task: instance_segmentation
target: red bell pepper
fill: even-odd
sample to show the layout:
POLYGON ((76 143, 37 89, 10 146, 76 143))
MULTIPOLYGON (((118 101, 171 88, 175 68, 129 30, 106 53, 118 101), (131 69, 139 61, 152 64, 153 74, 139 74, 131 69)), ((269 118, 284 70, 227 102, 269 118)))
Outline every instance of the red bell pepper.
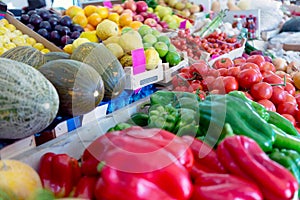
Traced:
POLYGON ((44 189, 48 189, 54 193, 55 197, 67 197, 70 193, 81 177, 81 173, 79 165, 77 160, 71 157, 66 154, 55 154, 50 152, 43 155, 40 160, 39 170, 38 170, 44 189))
POLYGON ((209 200, 232 199, 255 200, 262 200, 263 198, 262 194, 259 188, 253 183, 245 179, 232 175, 227 174, 207 173, 199 175, 195 182, 194 187, 193 194, 191 200, 209 200))
POLYGON ((189 144, 191 149, 194 156, 194 164, 190 173, 193 179, 195 179, 200 175, 204 173, 226 173, 225 169, 220 162, 216 153, 214 149, 203 141, 198 139, 191 136, 186 135, 181 138, 188 144, 189 144))
POLYGON ((91 200, 95 199, 95 188, 97 180, 97 177, 93 177, 83 176, 81 178, 76 186, 73 197, 78 197, 87 199, 91 200))
POLYGON ((238 176, 243 177, 252 181, 258 185, 262 191, 263 195, 266 200, 285 200, 292 199, 298 189, 298 185, 297 181, 289 171, 277 163, 271 160, 263 151, 257 143, 253 140, 245 136, 233 136, 225 139, 220 143, 217 149, 217 154, 220 160, 223 165, 229 172, 238 176))
POLYGON ((155 147, 153 150, 153 154, 161 150, 165 149, 174 156, 174 162, 184 166, 187 170, 191 170, 194 162, 194 158, 189 145, 184 142, 181 138, 167 131, 159 129, 144 129, 138 126, 134 126, 121 131, 110 132, 96 139, 84 152, 82 156, 82 173, 86 175, 98 175, 97 166, 102 159, 102 153, 109 149, 117 148, 121 148, 127 151, 136 151, 134 147, 124 144, 123 141, 113 140, 111 139, 120 136, 126 136, 129 140, 132 138, 143 141, 146 140, 151 143, 155 145, 155 147))
POLYGON ((101 170, 101 176, 96 185, 96 195, 97 199, 113 200, 132 199, 145 199, 151 197, 151 199, 173 199, 184 200, 190 198, 192 191, 192 185, 187 168, 181 163, 184 161, 193 163, 193 155, 188 146, 179 138, 172 136, 167 132, 156 129, 146 129, 134 127, 121 131, 109 132, 95 140, 85 151, 90 151, 84 155, 82 168, 86 167, 85 172, 89 169, 96 171, 95 167, 95 163, 104 163, 104 167, 101 170), (187 152, 190 154, 186 161, 180 158, 187 152), (182 155, 175 152, 175 145, 178 145, 177 149, 182 155))

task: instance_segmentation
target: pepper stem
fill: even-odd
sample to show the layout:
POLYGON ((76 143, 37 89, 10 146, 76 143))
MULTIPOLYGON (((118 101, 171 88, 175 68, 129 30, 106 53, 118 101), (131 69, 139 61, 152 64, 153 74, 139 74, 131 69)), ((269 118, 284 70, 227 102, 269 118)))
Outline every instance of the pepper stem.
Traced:
POLYGON ((105 163, 106 162, 102 161, 98 163, 100 164, 97 165, 97 170, 100 174, 102 170, 105 165, 105 163))

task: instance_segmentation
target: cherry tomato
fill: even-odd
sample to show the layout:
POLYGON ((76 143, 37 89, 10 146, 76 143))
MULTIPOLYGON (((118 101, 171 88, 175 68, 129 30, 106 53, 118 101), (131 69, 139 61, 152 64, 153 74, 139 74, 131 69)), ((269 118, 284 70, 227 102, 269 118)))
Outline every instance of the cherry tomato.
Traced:
POLYGON ((237 78, 239 73, 240 73, 241 69, 240 70, 240 66, 237 66, 229 68, 227 72, 227 76, 233 76, 237 78))
POLYGON ((273 89, 271 85, 265 82, 258 82, 260 83, 253 84, 250 90, 250 93, 252 97, 256 100, 266 99, 270 99, 272 95, 273 89))
POLYGON ((261 73, 253 69, 245 69, 241 71, 238 76, 238 81, 239 85, 243 88, 251 88, 252 85, 261 81, 262 80, 262 76, 261 73))
POLYGON ((261 99, 263 100, 259 100, 258 103, 264 106, 267 110, 271 111, 276 112, 276 107, 275 106, 270 100, 266 99, 261 99))
POLYGON ((275 67, 272 63, 268 62, 265 62, 259 67, 261 72, 263 73, 264 72, 271 71, 275 73, 276 72, 276 68, 275 67))
POLYGON ((233 61, 229 58, 222 58, 218 59, 214 62, 213 67, 217 69, 224 68, 229 68, 233 66, 233 61))
POLYGON ((200 80, 194 80, 192 81, 191 82, 190 86, 193 90, 194 91, 195 91, 199 89, 199 90, 203 90, 203 88, 200 80))
POLYGON ((263 81, 271 84, 283 84, 283 81, 281 77, 280 77, 276 74, 272 72, 271 72, 263 78, 263 81))
POLYGON ((231 76, 227 76, 223 78, 224 85, 225 89, 225 92, 228 93, 235 90, 238 90, 239 87, 238 82, 235 77, 231 76))
POLYGON ((233 61, 235 66, 240 66, 245 63, 246 63, 246 59, 243 57, 237 57, 239 58, 235 58, 233 61))
POLYGON ((294 118, 295 117, 289 114, 282 114, 282 116, 289 120, 293 125, 294 127, 296 124, 296 119, 294 118))
POLYGON ((287 94, 282 87, 278 86, 273 86, 273 91, 272 95, 270 99, 275 105, 281 104, 281 103, 285 102, 286 98, 286 94, 287 94))
POLYGON ((246 60, 246 62, 254 63, 258 65, 259 67, 262 66, 265 61, 264 57, 261 55, 253 55, 249 56, 246 60))
POLYGON ((253 63, 245 63, 241 65, 241 70, 248 69, 254 69, 258 71, 259 73, 260 71, 260 70, 258 66, 259 65, 257 65, 253 63))
POLYGON ((194 94, 198 94, 198 95, 200 99, 201 100, 205 100, 206 95, 205 92, 200 90, 201 91, 194 90, 196 91, 193 91, 194 94))
POLYGON ((277 112, 280 114, 289 114, 293 116, 295 115, 298 109, 297 109, 296 105, 290 102, 284 102, 280 104, 277 107, 277 112))
POLYGON ((284 90, 288 92, 290 94, 294 96, 296 91, 296 90, 293 84, 287 82, 285 88, 284 86, 284 90))

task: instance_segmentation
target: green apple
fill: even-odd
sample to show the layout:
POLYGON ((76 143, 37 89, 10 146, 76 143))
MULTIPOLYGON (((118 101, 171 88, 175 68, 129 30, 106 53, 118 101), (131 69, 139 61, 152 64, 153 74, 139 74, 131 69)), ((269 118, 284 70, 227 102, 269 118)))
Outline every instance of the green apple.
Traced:
POLYGON ((154 44, 154 47, 155 49, 158 53, 160 57, 161 58, 165 56, 168 52, 168 46, 163 42, 158 42, 154 44))
POLYGON ((157 42, 157 38, 153 35, 149 33, 150 34, 146 34, 143 38, 143 43, 148 43, 152 45, 156 43, 157 42))
POLYGON ((160 36, 157 38, 159 42, 163 42, 164 43, 168 46, 170 45, 170 38, 166 36, 160 36))
POLYGON ((153 13, 154 12, 153 8, 149 7, 148 6, 147 12, 149 13, 153 13))
POLYGON ((150 26, 146 25, 144 25, 140 26, 140 28, 138 30, 139 33, 142 37, 146 35, 147 34, 152 33, 152 28, 150 26))
POLYGON ((148 43, 143 43, 144 50, 146 50, 150 48, 151 46, 152 48, 152 44, 148 43))
POLYGON ((159 38, 161 34, 158 30, 154 29, 152 31, 152 35, 153 35, 158 38, 158 36, 159 38))

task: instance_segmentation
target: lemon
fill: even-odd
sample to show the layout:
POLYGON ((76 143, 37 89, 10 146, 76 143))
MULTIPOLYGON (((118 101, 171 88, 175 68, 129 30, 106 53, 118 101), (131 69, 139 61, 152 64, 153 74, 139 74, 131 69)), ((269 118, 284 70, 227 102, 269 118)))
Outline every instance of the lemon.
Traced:
POLYGON ((65 45, 66 46, 62 49, 67 53, 72 54, 73 50, 73 45, 72 44, 69 44, 65 45))
POLYGON ((37 43, 33 45, 33 47, 41 51, 41 50, 45 48, 43 44, 41 43, 37 43))
POLYGON ((51 51, 47 48, 45 48, 40 51, 44 54, 45 54, 50 52, 51 51))
POLYGON ((8 32, 10 32, 9 29, 8 29, 5 27, 0 27, 0 35, 3 35, 7 33, 8 32))
POLYGON ((26 38, 26 43, 30 44, 32 47, 35 43, 36 45, 36 40, 34 38, 30 37, 26 38))
POLYGON ((10 49, 15 48, 17 45, 15 43, 11 42, 7 43, 5 43, 4 46, 5 48, 10 49))
POLYGON ((0 47, 0 55, 1 55, 8 50, 9 49, 7 49, 4 47, 0 47))
POLYGON ((16 30, 16 27, 12 24, 9 24, 5 25, 5 27, 6 28, 12 32, 16 30))
POLYGON ((7 19, 1 19, 0 22, 0 26, 4 26, 10 23, 8 21, 7 19))
POLYGON ((76 38, 72 44, 73 48, 73 51, 75 49, 80 45, 87 42, 89 42, 91 41, 86 38, 77 38, 77 40, 76 38))
POLYGON ((0 43, 4 44, 5 43, 9 43, 10 41, 9 37, 5 35, 0 35, 0 43))
POLYGON ((22 31, 18 30, 16 30, 12 32, 18 36, 23 35, 22 31))
POLYGON ((14 38, 13 37, 11 41, 17 45, 18 46, 24 46, 26 44, 26 40, 21 36, 18 36, 14 38))
POLYGON ((88 32, 82 32, 80 36, 80 38, 85 38, 89 40, 91 42, 93 42, 98 43, 99 41, 99 40, 96 34, 96 31, 90 31, 88 32))
POLYGON ((10 39, 10 40, 15 37, 17 37, 17 35, 13 32, 8 32, 3 35, 7 37, 10 39))

